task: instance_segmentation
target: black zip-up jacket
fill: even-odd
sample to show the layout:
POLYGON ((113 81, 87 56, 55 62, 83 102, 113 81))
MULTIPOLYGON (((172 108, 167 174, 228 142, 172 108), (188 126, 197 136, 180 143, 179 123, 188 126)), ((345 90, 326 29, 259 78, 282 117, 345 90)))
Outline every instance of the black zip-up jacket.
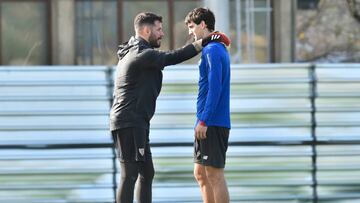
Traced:
POLYGON ((177 64, 194 57, 198 52, 196 49, 194 44, 190 44, 179 49, 172 51, 165 52, 156 50, 151 47, 148 42, 141 38, 132 37, 127 43, 120 45, 117 53, 119 58, 119 61, 117 66, 113 97, 113 103, 110 115, 110 129, 111 131, 123 128, 134 127, 149 129, 150 120, 155 113, 156 100, 160 92, 162 85, 162 71, 165 66, 177 64))

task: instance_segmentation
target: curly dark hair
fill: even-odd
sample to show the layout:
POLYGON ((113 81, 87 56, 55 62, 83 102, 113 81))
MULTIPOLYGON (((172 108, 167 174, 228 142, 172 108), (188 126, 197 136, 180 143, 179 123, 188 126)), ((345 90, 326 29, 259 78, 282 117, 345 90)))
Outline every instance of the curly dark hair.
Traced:
POLYGON ((193 22, 198 25, 199 23, 200 25, 201 21, 204 21, 207 26, 207 27, 209 30, 210 31, 214 31, 215 23, 215 17, 212 11, 207 8, 198 7, 200 8, 196 8, 189 12, 185 18, 185 23, 188 24, 191 22, 193 22))

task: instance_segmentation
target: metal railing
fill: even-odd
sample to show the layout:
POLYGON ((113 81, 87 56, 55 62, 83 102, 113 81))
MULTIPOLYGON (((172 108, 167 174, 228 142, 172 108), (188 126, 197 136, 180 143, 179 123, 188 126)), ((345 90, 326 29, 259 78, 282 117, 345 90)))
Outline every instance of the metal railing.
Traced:
MULTIPOLYGON (((360 202, 360 64, 258 64, 256 65, 232 65, 231 101, 232 123, 226 170, 225 169, 232 202, 344 202, 360 202)), ((108 115, 111 99, 114 69, 110 67, 58 67, 0 67, 0 202, 114 202, 114 198, 119 172, 108 129, 108 115)), ((201 202, 199 189, 192 176, 192 148, 198 73, 195 65, 169 66, 164 71, 164 85, 158 101, 157 110, 152 122, 152 127, 150 135, 156 173, 154 183, 154 202, 201 202)))

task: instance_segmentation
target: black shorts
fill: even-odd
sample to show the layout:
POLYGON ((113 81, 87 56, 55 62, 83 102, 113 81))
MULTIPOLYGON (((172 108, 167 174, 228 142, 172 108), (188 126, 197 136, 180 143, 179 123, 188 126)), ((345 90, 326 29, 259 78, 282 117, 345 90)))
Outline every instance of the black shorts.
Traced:
POLYGON ((229 132, 230 130, 228 128, 212 126, 208 126, 206 134, 206 139, 201 140, 195 139, 194 148, 194 162, 206 166, 210 166, 218 168, 225 168, 226 153, 228 146, 229 132))
POLYGON ((121 163, 122 162, 127 162, 146 161, 147 159, 151 159, 151 152, 149 142, 149 130, 141 128, 124 128, 118 130, 112 131, 112 137, 114 142, 114 146, 117 152, 117 155, 121 163))

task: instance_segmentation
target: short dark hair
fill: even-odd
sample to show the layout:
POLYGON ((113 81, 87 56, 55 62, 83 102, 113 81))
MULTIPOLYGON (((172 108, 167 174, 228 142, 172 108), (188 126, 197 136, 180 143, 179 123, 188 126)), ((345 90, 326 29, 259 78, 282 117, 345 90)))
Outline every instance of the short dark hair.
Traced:
POLYGON ((191 22, 193 22, 198 25, 199 23, 200 25, 201 21, 204 21, 207 26, 207 27, 209 30, 210 31, 214 31, 215 23, 215 17, 212 11, 207 8, 203 8, 199 7, 201 8, 196 8, 189 12, 185 18, 185 23, 188 24, 191 22))
POLYGON ((162 16, 160 16, 150 12, 142 12, 138 14, 137 14, 135 18, 134 19, 134 28, 136 29, 146 24, 150 25, 154 25, 156 20, 157 21, 162 22, 162 16))

